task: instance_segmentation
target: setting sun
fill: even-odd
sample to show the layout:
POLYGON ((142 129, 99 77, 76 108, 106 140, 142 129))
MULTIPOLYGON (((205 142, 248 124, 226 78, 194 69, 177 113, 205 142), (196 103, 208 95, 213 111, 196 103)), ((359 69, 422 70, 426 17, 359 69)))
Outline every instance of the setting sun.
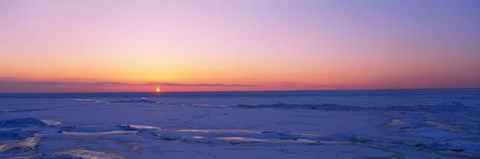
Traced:
POLYGON ((142 0, 0 0, 0 158, 171 158, 180 159, 203 158, 296 158, 305 159, 328 158, 335 159, 368 158, 480 158, 480 4, 480 0, 142 0))

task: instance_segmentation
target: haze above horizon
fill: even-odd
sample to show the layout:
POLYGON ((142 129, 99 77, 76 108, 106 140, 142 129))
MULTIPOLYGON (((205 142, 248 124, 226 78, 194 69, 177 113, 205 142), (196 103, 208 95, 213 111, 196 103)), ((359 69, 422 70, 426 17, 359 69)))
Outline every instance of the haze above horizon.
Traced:
POLYGON ((459 1, 437 0, 415 1, 332 1, 289 0, 177 1, 128 1, 90 0, 81 1, 59 0, 33 1, 2 0, 0 6, 0 92, 154 92, 158 85, 164 92, 183 91, 224 91, 370 89, 434 88, 480 88, 480 1, 459 1))

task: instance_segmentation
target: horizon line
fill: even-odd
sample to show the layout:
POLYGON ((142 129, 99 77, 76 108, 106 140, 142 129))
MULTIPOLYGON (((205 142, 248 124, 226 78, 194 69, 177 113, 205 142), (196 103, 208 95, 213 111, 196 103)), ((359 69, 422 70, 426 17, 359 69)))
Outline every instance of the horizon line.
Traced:
POLYGON ((0 94, 59 94, 66 93, 64 94, 79 93, 133 93, 151 93, 155 94, 168 93, 210 93, 208 92, 214 93, 218 92, 219 93, 226 92, 224 93, 231 92, 297 92, 320 91, 377 91, 400 90, 440 90, 463 89, 480 89, 480 87, 448 87, 446 88, 385 88, 363 89, 307 89, 301 90, 303 89, 297 90, 239 90, 241 91, 229 90, 207 91, 170 91, 156 92, 152 91, 148 92, 142 91, 120 91, 116 92, 112 91, 90 91, 68 92, 0 92, 0 94))

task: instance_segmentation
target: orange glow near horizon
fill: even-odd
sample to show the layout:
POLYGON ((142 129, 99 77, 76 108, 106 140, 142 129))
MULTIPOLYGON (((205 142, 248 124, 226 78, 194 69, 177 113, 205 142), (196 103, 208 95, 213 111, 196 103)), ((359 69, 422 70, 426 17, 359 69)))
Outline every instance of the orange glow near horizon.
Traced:
POLYGON ((480 44, 480 25, 479 10, 473 6, 480 6, 480 2, 415 2, 376 1, 368 2, 309 1, 256 1, 244 0, 223 2, 213 1, 198 2, 162 1, 124 1, 113 3, 106 1, 23 1, 8 0, 0 2, 0 92, 138 91, 149 92, 157 85, 162 88, 161 92, 178 91, 224 91, 281 90, 356 89, 446 88, 480 88, 480 44))

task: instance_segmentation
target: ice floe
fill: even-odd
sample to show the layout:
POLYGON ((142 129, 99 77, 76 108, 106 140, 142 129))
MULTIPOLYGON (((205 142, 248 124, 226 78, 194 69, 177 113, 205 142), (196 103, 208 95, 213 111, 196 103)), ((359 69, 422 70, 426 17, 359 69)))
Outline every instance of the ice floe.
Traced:
POLYGON ((101 151, 95 150, 97 151, 86 149, 74 149, 72 150, 66 150, 53 153, 54 154, 50 156, 58 155, 54 157, 64 157, 71 156, 80 158, 85 159, 128 159, 115 153, 107 151, 101 151), (57 156, 59 155, 64 155, 62 156, 57 156))
POLYGON ((1 144, 0 147, 0 153, 15 153, 13 154, 19 153, 33 151, 35 150, 37 146, 40 141, 41 136, 38 134, 36 134, 32 137, 24 139, 26 140, 14 141, 9 142, 11 143, 1 144))
POLYGON ((122 134, 126 134, 137 135, 138 132, 134 131, 115 130, 114 130, 110 131, 106 131, 96 132, 74 132, 62 131, 61 133, 65 135, 71 135, 88 136, 107 135, 122 134))
POLYGON ((64 124, 63 123, 59 121, 51 120, 44 119, 40 121, 44 122, 46 125, 51 126, 56 126, 64 124))
POLYGON ((125 130, 139 131, 144 130, 161 130, 161 128, 157 126, 144 125, 128 124, 123 124, 119 126, 121 127, 121 128, 125 130))

